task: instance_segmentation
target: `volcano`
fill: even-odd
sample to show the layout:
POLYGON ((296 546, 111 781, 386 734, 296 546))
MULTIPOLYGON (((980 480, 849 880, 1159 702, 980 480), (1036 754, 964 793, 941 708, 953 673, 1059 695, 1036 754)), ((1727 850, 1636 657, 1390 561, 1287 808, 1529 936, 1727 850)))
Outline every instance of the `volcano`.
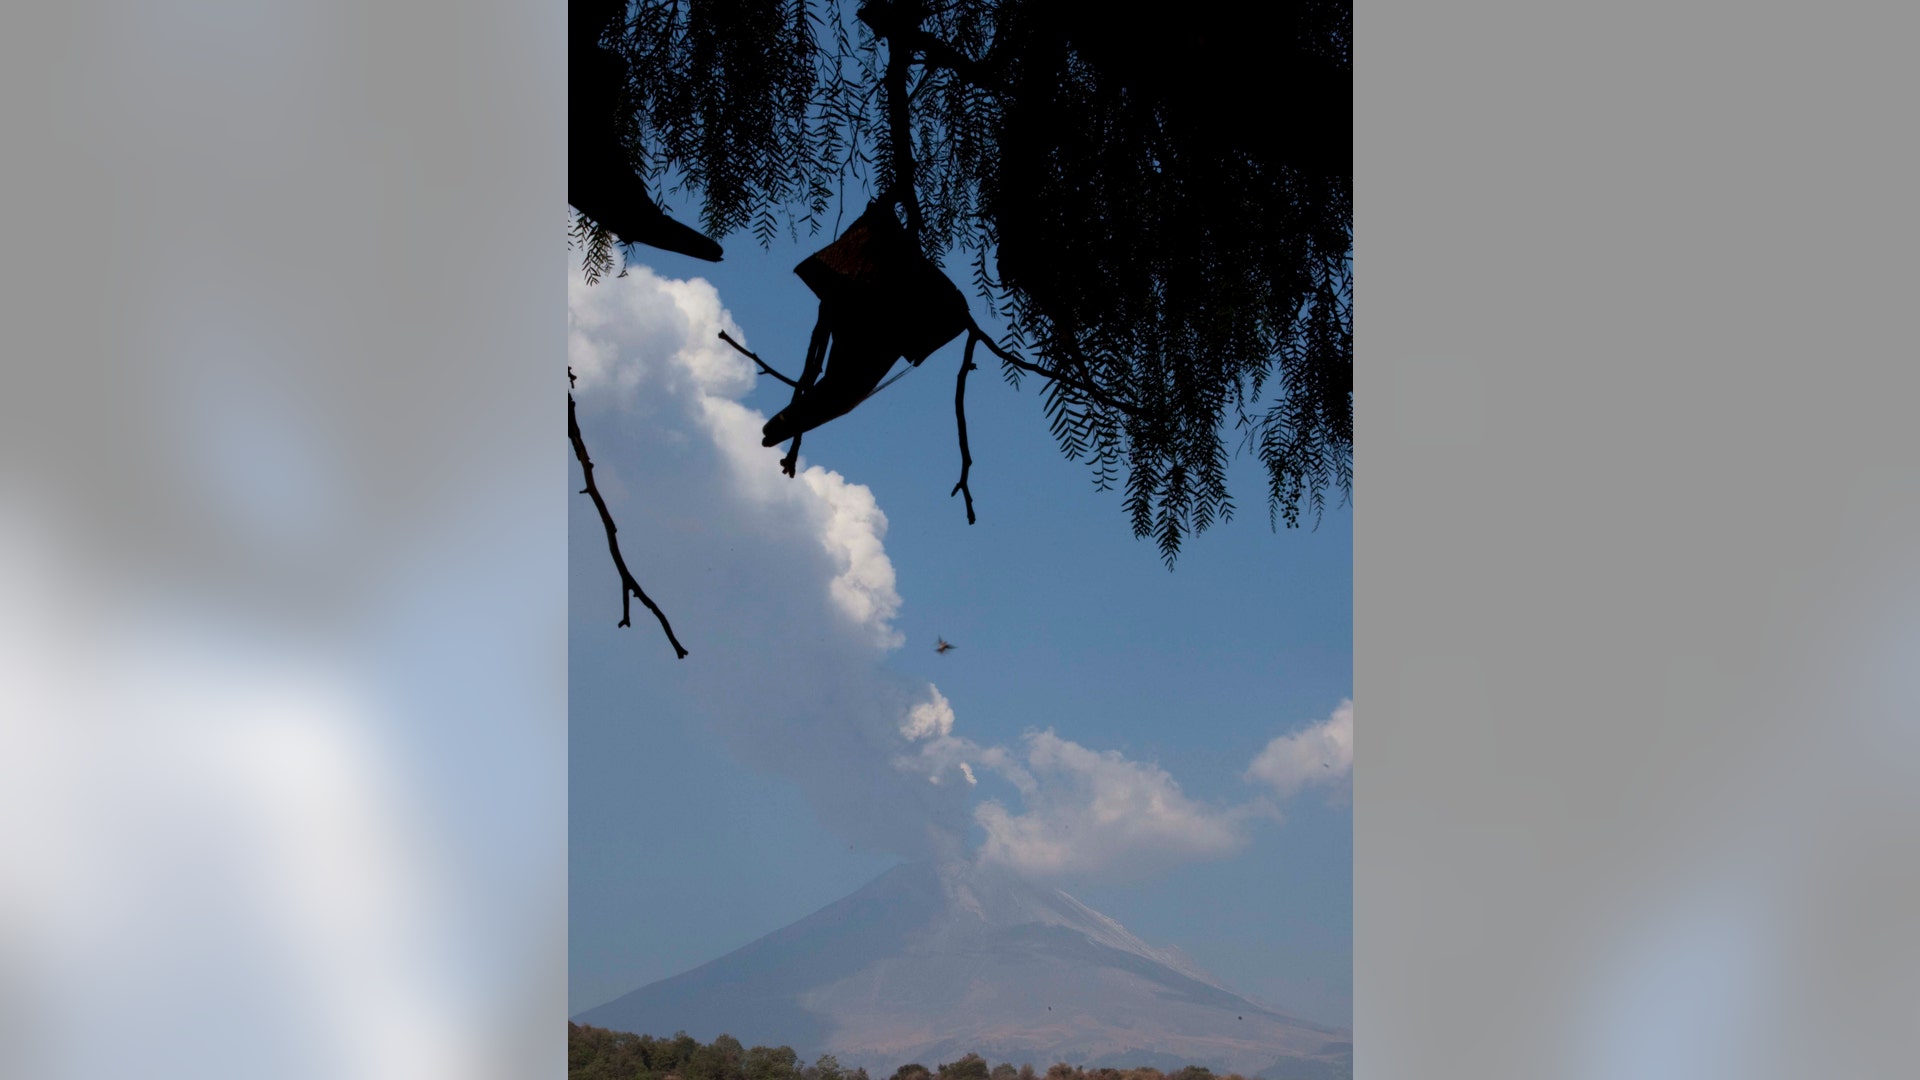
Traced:
POLYGON ((1176 950, 1153 948, 1111 919, 1058 890, 1042 887, 998 866, 911 863, 894 868, 852 894, 788 926, 693 970, 650 984, 573 1018, 582 1024, 665 1037, 681 1030, 705 1042, 725 1032, 747 1045, 792 1046, 805 1061, 826 1052, 881 1079, 906 1062, 936 1065, 974 1051, 995 1062, 1131 1067, 1149 1066, 1169 1071, 1192 1064, 1272 1080, 1343 1080, 1351 1075, 1350 1033, 1290 1018, 1233 991, 1176 950))

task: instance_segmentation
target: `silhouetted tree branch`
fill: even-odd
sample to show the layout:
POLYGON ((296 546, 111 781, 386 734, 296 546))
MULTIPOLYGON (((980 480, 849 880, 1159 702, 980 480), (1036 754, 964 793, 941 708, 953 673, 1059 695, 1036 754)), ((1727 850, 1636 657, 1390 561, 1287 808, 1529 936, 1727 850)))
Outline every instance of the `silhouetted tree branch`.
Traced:
MULTIPOLYGON (((1153 537, 1170 566, 1184 537, 1231 516, 1225 432, 1239 427, 1266 470, 1270 520, 1291 527, 1323 510, 1327 491, 1351 497, 1352 226, 1350 0, 1277 0, 1254 13, 1223 9, 1188 19, 1068 0, 570 0, 570 87, 580 132, 612 146, 647 188, 685 190, 700 202, 700 224, 715 241, 745 230, 766 246, 781 232, 818 231, 850 190, 881 190, 900 207, 915 248, 937 264, 964 249, 977 295, 1008 325, 1010 348, 984 335, 1009 381, 1040 375, 1042 407, 1063 456, 1089 463, 1099 490, 1121 489, 1135 536, 1153 537), (1285 122, 1248 123, 1249 111, 1285 122)), ((635 211, 661 233, 644 241, 706 259, 720 254, 634 198, 635 211)), ((612 265, 606 223, 592 222, 575 237, 592 279, 612 265)), ((799 392, 821 377, 818 367, 792 381, 761 365, 799 392)), ((788 476, 797 469, 797 438, 781 462, 788 476)))
MULTIPOLYGON (((609 509, 595 482, 593 472, 594 467, 587 450, 577 420, 577 411, 573 394, 568 392, 568 433, 577 458, 582 466, 585 483, 582 493, 590 496, 600 516, 606 535, 611 556, 622 582, 622 616, 617 626, 630 627, 630 598, 637 598, 656 616, 678 658, 684 659, 689 652, 678 640, 665 614, 645 592, 629 570, 617 541, 617 528, 609 509)), ((568 372, 570 388, 575 384, 575 377, 570 368, 568 372)))
MULTIPOLYGON (((810 338, 801 376, 793 384, 796 390, 796 396, 802 395, 815 384, 820 376, 830 337, 829 322, 823 309, 822 317, 818 320, 810 338)), ((790 478, 796 475, 798 456, 802 435, 796 434, 791 443, 788 454, 781 461, 782 471, 790 478)))
POLYGON ((719 338, 750 359, 757 365, 763 373, 771 376, 791 387, 799 387, 797 381, 784 375, 767 364, 755 353, 747 349, 724 331, 719 331, 719 338))
POLYGON ((959 479, 950 495, 964 493, 968 522, 971 526, 976 521, 972 497, 968 481, 972 462, 968 439, 964 402, 967 374, 976 367, 973 361, 974 346, 982 337, 975 331, 969 333, 962 362, 956 380, 955 406, 959 447, 961 454, 962 466, 959 479))
POLYGON ((1141 415, 1140 407, 1115 397, 1085 381, 1027 361, 1001 347, 975 323, 970 326, 970 340, 977 339, 1005 363, 1018 369, 1033 373, 1060 384, 1071 387, 1084 393, 1098 403, 1131 415, 1141 415))
POLYGON ((869 0, 859 8, 857 17, 888 42, 888 55, 882 79, 886 110, 890 173, 889 195, 898 200, 906 212, 908 232, 917 247, 922 241, 922 217, 916 191, 908 81, 914 55, 913 48, 896 34, 904 34, 903 28, 916 27, 927 15, 919 0, 869 0))
POLYGON ((966 55, 949 43, 913 25, 906 25, 900 20, 883 19, 879 24, 863 15, 863 19, 880 35, 910 51, 926 66, 951 70, 972 85, 983 88, 992 88, 992 57, 976 60, 966 55))

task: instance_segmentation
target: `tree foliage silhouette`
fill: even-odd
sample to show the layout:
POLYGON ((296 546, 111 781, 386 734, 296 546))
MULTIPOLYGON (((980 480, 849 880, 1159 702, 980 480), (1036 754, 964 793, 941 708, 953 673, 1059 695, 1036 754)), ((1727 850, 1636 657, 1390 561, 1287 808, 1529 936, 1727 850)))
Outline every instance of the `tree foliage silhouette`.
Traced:
MULTIPOLYGON (((650 192, 692 198, 708 237, 838 234, 851 198, 857 216, 870 200, 894 213, 917 250, 963 279, 1007 328, 1005 340, 986 339, 1011 384, 1037 372, 1045 416, 1064 455, 1088 463, 1098 489, 1119 489, 1135 535, 1153 538, 1171 568, 1184 539, 1235 512, 1225 477, 1234 442, 1264 464, 1270 525, 1320 518, 1329 493, 1351 497, 1352 217, 1350 4, 1344 0, 1287 0, 1255 9, 1128 10, 1077 0, 571 0, 572 112, 619 146, 614 158, 650 192)), ((701 235, 662 214, 631 227, 582 206, 575 227, 589 279, 612 270, 611 241, 651 243, 709 258, 701 235)))
MULTIPOLYGON (((722 1033, 710 1043, 701 1043, 682 1031, 668 1039, 616 1031, 568 1022, 568 1080, 869 1080, 864 1067, 846 1071, 832 1055, 821 1055, 813 1064, 803 1066, 792 1047, 745 1047, 734 1037, 722 1033)), ((979 1054, 969 1053, 956 1062, 938 1065, 934 1071, 917 1062, 898 1067, 889 1080, 1037 1080, 1038 1075, 1030 1063, 1016 1069, 1008 1062, 991 1068, 979 1054)), ((1091 1068, 1057 1062, 1044 1073, 1046 1080, 1245 1080, 1237 1074, 1216 1075, 1202 1067, 1190 1066, 1169 1074, 1153 1068, 1091 1068)))

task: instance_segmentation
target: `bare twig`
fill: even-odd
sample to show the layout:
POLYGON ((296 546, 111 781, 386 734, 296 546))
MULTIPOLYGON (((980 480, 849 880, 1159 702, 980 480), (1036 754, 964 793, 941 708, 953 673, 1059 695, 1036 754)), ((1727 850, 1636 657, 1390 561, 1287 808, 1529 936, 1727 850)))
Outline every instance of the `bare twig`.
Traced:
POLYGON ((1114 397, 1087 382, 1025 360, 1003 349, 975 323, 970 321, 970 332, 985 344, 996 356, 1015 367, 1080 390, 1097 402, 1136 416, 1141 414, 1141 410, 1135 405, 1114 397))
POLYGON ((960 477, 949 496, 964 493, 968 523, 972 525, 976 520, 969 483, 971 460, 964 407, 964 398, 967 374, 976 367, 973 361, 974 347, 981 337, 977 333, 969 332, 962 364, 957 375, 955 402, 958 438, 962 464, 960 477))
MULTIPOLYGON (((582 437, 574 397, 569 393, 568 400, 569 437, 582 468, 586 485, 581 492, 590 496, 602 521, 613 561, 622 579, 622 616, 617 626, 630 627, 630 598, 638 598, 658 619, 678 658, 685 658, 689 652, 677 639, 665 614, 644 591, 627 567, 616 538, 617 528, 607 505, 594 480, 592 463, 582 437)), ((575 383, 575 377, 569 368, 570 387, 575 383)))
POLYGON ((719 331, 719 338, 750 359, 760 368, 762 372, 773 377, 791 387, 798 387, 798 382, 774 369, 753 352, 747 349, 724 331, 719 331))

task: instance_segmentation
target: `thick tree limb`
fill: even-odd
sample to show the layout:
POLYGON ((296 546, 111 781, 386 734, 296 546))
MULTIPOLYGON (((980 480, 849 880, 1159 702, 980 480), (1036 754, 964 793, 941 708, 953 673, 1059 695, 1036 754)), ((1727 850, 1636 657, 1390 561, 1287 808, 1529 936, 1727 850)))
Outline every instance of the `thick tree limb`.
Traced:
MULTIPOLYGON (((812 333, 801 376, 794 384, 796 401, 810 389, 819 377, 821 373, 831 334, 830 321, 827 317, 826 306, 823 302, 820 316, 812 333)), ((781 467, 784 474, 791 478, 795 476, 801 439, 797 434, 791 443, 788 454, 781 460, 781 467)))
MULTIPOLYGON (((747 349, 724 331, 720 331, 718 337, 750 359, 766 374, 798 390, 803 386, 800 381, 788 377, 774 369, 753 352, 747 349)), ((797 435, 791 445, 789 453, 781 459, 782 471, 789 477, 795 476, 800 439, 797 435)), ((813 354, 821 334, 816 329, 816 342, 811 344, 806 369, 802 374, 810 385, 813 378, 808 374, 817 375, 818 358, 813 354)))
POLYGON ((915 164, 912 154, 911 114, 908 82, 915 51, 903 38, 908 31, 916 30, 926 11, 919 0, 871 0, 859 9, 857 16, 888 41, 888 59, 882 75, 893 184, 906 211, 908 231, 917 248, 921 243, 922 217, 915 186, 915 164))
POLYGON ((954 46, 926 31, 916 28, 902 35, 901 39, 907 46, 920 54, 925 65, 950 69, 970 84, 985 89, 991 89, 990 58, 977 61, 967 56, 954 46))
POLYGON ((771 376, 791 387, 798 387, 799 383, 776 370, 766 363, 755 353, 747 349, 724 331, 719 331, 719 338, 750 359, 760 368, 763 373, 771 376))
POLYGON ((813 386, 821 374, 832 330, 824 302, 811 335, 807 352, 803 364, 803 370, 795 389, 800 393, 804 393, 813 386))
POLYGON ((966 420, 964 409, 964 398, 967 374, 976 367, 973 361, 974 348, 980 337, 977 333, 969 332, 962 364, 957 375, 955 402, 958 438, 962 464, 960 477, 950 495, 964 493, 968 523, 972 526, 976 521, 971 493, 968 481, 972 462, 968 440, 966 420))
POLYGON ((951 69, 970 84, 984 88, 991 87, 991 58, 973 59, 951 44, 920 27, 917 21, 903 15, 890 4, 870 3, 862 6, 857 14, 877 35, 889 39, 890 46, 897 45, 907 52, 919 55, 924 66, 951 69))
MULTIPOLYGON (((622 616, 617 625, 621 627, 630 627, 630 598, 637 598, 656 616, 678 658, 685 658, 689 652, 677 639, 665 614, 644 591, 627 567, 616 538, 617 528, 607 505, 594 480, 592 462, 586 449, 578 422, 575 401, 570 392, 568 398, 569 437, 582 468, 586 486, 581 492, 590 496, 602 521, 613 561, 622 579, 622 616)), ((574 380, 573 372, 569 371, 570 387, 574 380)))

